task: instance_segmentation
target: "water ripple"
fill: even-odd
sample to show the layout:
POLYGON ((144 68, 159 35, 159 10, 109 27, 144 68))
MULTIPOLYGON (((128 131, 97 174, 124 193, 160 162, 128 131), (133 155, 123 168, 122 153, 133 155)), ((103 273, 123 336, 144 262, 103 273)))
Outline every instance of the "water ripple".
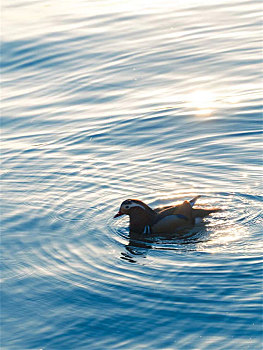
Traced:
POLYGON ((125 3, 120 1, 100 2, 67 1, 62 5, 48 0, 43 3, 17 0, 4 5, 3 20, 2 168, 1 253, 3 308, 3 347, 14 350, 27 349, 171 349, 190 350, 197 348, 210 350, 235 348, 237 343, 240 349, 261 349, 262 251, 261 165, 262 121, 260 62, 259 1, 216 1, 208 3, 162 1, 125 3), (153 207, 179 203, 198 194, 202 195, 198 205, 205 207, 219 207, 224 210, 172 239, 157 238, 147 241, 129 241, 128 218, 112 219, 122 201, 130 197, 139 198, 153 207))

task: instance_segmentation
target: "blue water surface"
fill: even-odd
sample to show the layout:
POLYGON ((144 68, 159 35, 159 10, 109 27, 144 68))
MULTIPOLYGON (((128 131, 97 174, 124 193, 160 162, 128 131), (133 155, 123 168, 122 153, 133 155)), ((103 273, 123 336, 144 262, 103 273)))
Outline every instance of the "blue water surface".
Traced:
POLYGON ((236 0, 138 1, 124 2, 119 0, 85 1, 81 0, 55 1, 6 0, 2 11, 2 167, 1 246, 2 296, 1 349, 6 350, 219 350, 262 350, 262 130, 261 27, 261 2, 236 0), (172 239, 158 238, 150 244, 135 244, 129 241, 128 218, 113 219, 121 202, 127 198, 139 198, 153 207, 178 203, 200 194, 199 206, 225 209, 187 232, 172 239))

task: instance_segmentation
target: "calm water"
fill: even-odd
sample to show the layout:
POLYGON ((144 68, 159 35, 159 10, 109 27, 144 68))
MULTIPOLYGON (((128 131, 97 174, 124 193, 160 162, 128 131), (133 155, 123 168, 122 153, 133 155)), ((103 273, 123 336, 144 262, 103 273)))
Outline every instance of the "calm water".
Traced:
POLYGON ((4 87, 2 94, 2 195, 2 350, 97 350, 120 349, 140 350, 261 349, 262 333, 262 180, 261 55, 261 1, 171 1, 151 0, 125 2, 120 0, 100 1, 48 1, 6 0, 2 15, 2 76, 4 87), (200 205, 217 206, 225 209, 181 237, 170 240, 157 239, 149 246, 134 246, 129 243, 127 218, 112 220, 122 200, 131 197, 139 198, 152 206, 167 205, 191 198, 201 193, 200 205))

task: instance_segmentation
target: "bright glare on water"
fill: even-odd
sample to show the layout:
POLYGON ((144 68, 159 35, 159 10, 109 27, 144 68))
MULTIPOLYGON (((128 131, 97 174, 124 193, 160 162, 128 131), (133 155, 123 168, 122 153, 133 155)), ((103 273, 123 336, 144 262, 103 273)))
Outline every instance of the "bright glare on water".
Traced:
POLYGON ((6 350, 128 350, 248 350, 262 349, 262 136, 261 20, 262 8, 260 1, 195 0, 89 1, 79 0, 51 1, 5 0, 2 11, 2 199, 1 214, 2 328, 1 349, 6 350), (178 203, 202 194, 198 204, 203 207, 219 207, 225 210, 214 215, 173 239, 158 238, 150 243, 129 241, 128 217, 113 219, 122 201, 128 198, 138 198, 153 207, 178 203))

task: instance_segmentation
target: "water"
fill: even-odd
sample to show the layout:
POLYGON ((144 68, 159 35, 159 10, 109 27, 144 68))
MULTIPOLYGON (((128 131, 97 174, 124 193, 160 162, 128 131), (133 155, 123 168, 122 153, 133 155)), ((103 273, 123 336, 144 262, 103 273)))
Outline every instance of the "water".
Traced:
POLYGON ((262 332, 262 178, 261 57, 259 53, 261 42, 260 22, 261 6, 260 1, 135 1, 129 2, 113 1, 29 1, 16 0, 5 3, 3 10, 2 51, 3 82, 2 103, 2 233, 1 237, 2 287, 2 350, 141 349, 153 350, 242 349, 261 350, 262 332), (221 207, 225 211, 215 215, 183 235, 171 240, 158 239, 149 245, 129 243, 127 218, 112 219, 125 198, 139 198, 153 207, 180 202, 201 193, 200 205, 221 207))

